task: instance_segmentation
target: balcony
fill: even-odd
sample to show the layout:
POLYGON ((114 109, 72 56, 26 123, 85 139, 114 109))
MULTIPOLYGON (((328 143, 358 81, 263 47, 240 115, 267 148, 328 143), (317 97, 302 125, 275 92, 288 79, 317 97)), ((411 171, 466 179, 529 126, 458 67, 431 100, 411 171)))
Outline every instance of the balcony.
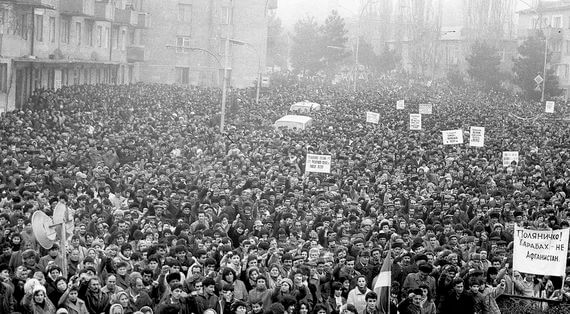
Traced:
POLYGON ((111 4, 113 3, 105 2, 96 2, 95 5, 95 16, 96 20, 105 21, 113 21, 114 19, 115 10, 113 5, 111 4))
POLYGON ((61 0, 60 5, 61 10, 60 14, 65 15, 71 16, 75 16, 94 17, 95 15, 95 0, 61 0))
POLYGON ((137 12, 130 9, 115 9, 115 17, 114 19, 115 23, 125 25, 134 26, 138 24, 138 14, 137 12))
POLYGON ((127 61, 130 62, 144 62, 147 58, 146 59, 146 54, 145 47, 140 45, 132 45, 127 47, 127 61))
POLYGON ((49 9, 51 10, 55 9, 54 1, 52 0, 11 0, 11 2, 13 2, 17 5, 25 6, 29 6, 37 8, 49 9))
POLYGON ((135 26, 137 28, 149 28, 150 26, 150 15, 147 13, 142 12, 138 12, 137 23, 135 26))
POLYGON ((549 40, 561 40, 564 36, 564 29, 560 28, 546 28, 542 29, 536 28, 530 29, 518 29, 517 33, 519 38, 523 38, 534 37, 544 38, 545 34, 548 36, 549 40))

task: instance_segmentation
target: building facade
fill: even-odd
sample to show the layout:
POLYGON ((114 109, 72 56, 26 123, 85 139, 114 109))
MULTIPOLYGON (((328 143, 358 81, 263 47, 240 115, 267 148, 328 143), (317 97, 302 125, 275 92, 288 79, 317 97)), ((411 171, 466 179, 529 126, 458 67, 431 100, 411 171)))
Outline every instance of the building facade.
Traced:
POLYGON ((54 89, 67 85, 107 83, 112 84, 122 84, 137 81, 138 64, 144 60, 144 50, 141 45, 144 41, 143 31, 149 26, 149 14, 142 10, 142 0, 0 0, 0 106, 2 112, 24 107, 29 97, 34 90, 39 88, 54 89))
POLYGON ((361 15, 359 19, 359 34, 374 47, 378 54, 387 46, 395 50, 401 58, 401 66, 405 71, 431 76, 442 76, 454 69, 464 72, 467 68, 467 58, 470 54, 472 44, 477 40, 484 40, 490 42, 499 50, 504 61, 505 69, 509 68, 509 63, 516 50, 516 0, 496 0, 492 1, 470 0, 361 0, 361 15))
POLYGON ((148 9, 153 17, 153 26, 147 30, 146 50, 148 58, 141 68, 141 79, 145 81, 189 85, 220 86, 223 78, 223 68, 231 68, 229 86, 239 88, 253 86, 259 74, 264 72, 266 59, 268 22, 268 10, 276 9, 276 0, 162 0, 162 1, 147 1, 148 9), (226 38, 230 42, 226 50, 226 38))
POLYGON ((538 36, 543 39, 547 39, 548 49, 550 56, 550 61, 547 66, 553 69, 558 79, 560 88, 564 91, 563 95, 566 100, 570 97, 570 1, 566 0, 565 1, 543 2, 538 2, 534 7, 525 10, 519 11, 518 37, 521 42, 530 36, 538 36))

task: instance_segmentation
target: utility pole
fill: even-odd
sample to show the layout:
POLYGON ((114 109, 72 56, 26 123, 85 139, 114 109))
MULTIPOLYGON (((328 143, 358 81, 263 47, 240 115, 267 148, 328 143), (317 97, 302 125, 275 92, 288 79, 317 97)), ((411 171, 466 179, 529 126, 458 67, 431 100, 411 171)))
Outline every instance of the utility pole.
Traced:
POLYGON ((220 129, 220 133, 224 133, 225 116, 227 96, 227 92, 229 77, 228 69, 229 63, 229 59, 230 41, 229 37, 226 37, 225 42, 225 52, 224 71, 222 87, 222 101, 221 110, 220 129))
POLYGON ((545 86, 547 78, 546 79, 547 71, 547 65, 548 45, 548 38, 550 34, 550 29, 551 28, 547 27, 548 35, 547 32, 544 32, 545 38, 544 58, 543 69, 543 78, 541 96, 541 102, 544 102, 545 94, 545 86))

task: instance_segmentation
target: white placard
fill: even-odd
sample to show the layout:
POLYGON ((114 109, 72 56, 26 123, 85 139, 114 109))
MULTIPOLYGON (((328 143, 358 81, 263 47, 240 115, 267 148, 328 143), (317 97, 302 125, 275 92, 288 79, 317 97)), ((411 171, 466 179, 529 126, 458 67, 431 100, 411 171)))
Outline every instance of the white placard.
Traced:
POLYGON ((483 127, 479 127, 471 126, 470 129, 470 146, 475 147, 484 147, 485 128, 483 127))
POLYGON ((504 151, 502 154, 502 158, 503 166, 506 167, 510 166, 512 162, 512 161, 516 161, 516 162, 518 166, 519 160, 519 152, 517 151, 504 151))
POLYGON ((421 114, 410 114, 410 119, 409 123, 410 127, 410 130, 421 130, 422 128, 422 119, 421 114))
POLYGON ((570 233, 570 229, 548 230, 543 231, 526 229, 515 226, 513 254, 513 269, 520 272, 540 275, 559 276, 564 277, 566 270, 566 265, 568 249, 568 242, 570 233))
POLYGON ((367 111, 369 112, 366 112, 366 122, 369 123, 377 124, 379 123, 380 115, 379 113, 371 112, 367 111))
POLYGON ((546 101, 545 104, 545 112, 548 113, 554 113, 555 102, 553 101, 546 101))
POLYGON ((456 130, 450 130, 442 131, 443 143, 444 145, 463 144, 463 132, 460 128, 456 130))
POLYGON ((305 172, 328 173, 330 173, 331 163, 331 155, 323 155, 311 154, 307 154, 306 161, 306 165, 305 172))
POLYGON ((419 104, 419 113, 422 114, 432 114, 432 104, 419 104))
POLYGON ((405 108, 405 102, 402 98, 402 100, 398 100, 396 104, 396 109, 399 110, 404 110, 405 108))

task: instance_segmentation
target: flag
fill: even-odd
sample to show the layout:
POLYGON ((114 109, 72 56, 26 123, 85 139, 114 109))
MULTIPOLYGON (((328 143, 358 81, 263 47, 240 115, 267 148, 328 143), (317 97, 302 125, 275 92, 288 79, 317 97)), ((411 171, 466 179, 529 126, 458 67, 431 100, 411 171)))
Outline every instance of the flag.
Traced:
POLYGON ((389 302, 390 298, 391 276, 391 268, 392 264, 391 257, 391 253, 388 249, 388 253, 383 262, 380 272, 376 277, 373 291, 378 295, 377 306, 380 313, 386 314, 390 312, 390 304, 389 302))

